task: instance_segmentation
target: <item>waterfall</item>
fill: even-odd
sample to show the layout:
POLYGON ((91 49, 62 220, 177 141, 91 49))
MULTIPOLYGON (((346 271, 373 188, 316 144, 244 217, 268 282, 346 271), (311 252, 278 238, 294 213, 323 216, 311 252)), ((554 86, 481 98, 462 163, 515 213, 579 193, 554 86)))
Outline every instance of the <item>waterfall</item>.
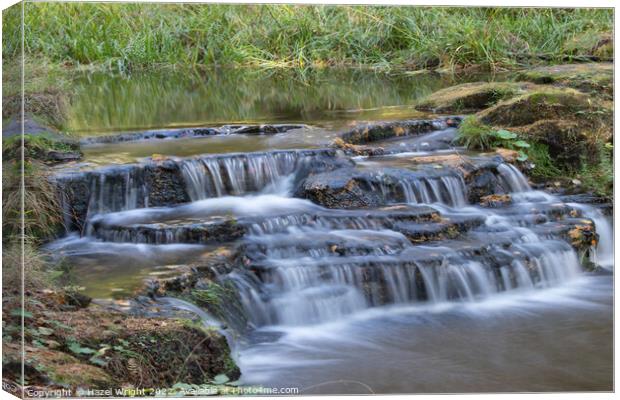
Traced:
POLYGON ((300 161, 309 156, 301 155, 295 152, 275 152, 271 153, 251 154, 243 154, 226 157, 206 157, 181 161, 180 166, 189 197, 193 201, 214 197, 220 197, 226 195, 241 195, 246 193, 259 191, 270 185, 276 185, 279 180, 294 173, 300 161))
POLYGON ((512 164, 502 163, 498 165, 497 170, 499 174, 510 190, 512 192, 523 192, 530 191, 531 188, 527 180, 523 174, 515 167, 512 164))
POLYGON ((103 171, 100 173, 90 175, 90 196, 88 200, 88 208, 87 215, 92 216, 100 214, 149 206, 149 197, 142 171, 134 168, 121 168, 114 171, 103 171))
POLYGON ((392 202, 404 201, 413 204, 428 204, 437 203, 444 204, 455 207, 462 207, 466 205, 466 186, 461 174, 455 174, 454 175, 423 177, 405 177, 398 179, 395 186, 392 182, 385 182, 380 179, 379 189, 385 198, 392 202), (397 187, 402 194, 396 192, 397 187))
POLYGON ((568 203, 572 206, 581 210, 584 216, 593 220, 597 234, 599 235, 599 240, 596 246, 593 247, 593 262, 594 262, 604 268, 609 269, 613 268, 614 260, 613 230, 609 220, 605 217, 601 211, 593 207, 575 203, 568 203))

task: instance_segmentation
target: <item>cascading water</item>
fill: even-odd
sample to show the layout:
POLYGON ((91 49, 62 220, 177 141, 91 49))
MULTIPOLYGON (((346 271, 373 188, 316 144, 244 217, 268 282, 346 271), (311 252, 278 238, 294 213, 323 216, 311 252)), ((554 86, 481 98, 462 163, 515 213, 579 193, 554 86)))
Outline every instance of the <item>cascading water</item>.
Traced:
MULTIPOLYGON (((538 220, 528 214, 532 199, 548 204, 559 200, 531 190, 524 176, 513 166, 502 164, 496 169, 510 190, 523 194, 521 199, 515 195, 516 201, 506 217, 490 210, 476 208, 473 214, 486 217, 486 224, 473 230, 449 247, 444 244, 414 245, 402 234, 393 230, 394 220, 372 220, 362 217, 326 217, 312 218, 305 214, 268 219, 252 226, 251 235, 245 239, 245 255, 252 260, 250 269, 221 279, 232 281, 237 287, 248 316, 254 325, 306 325, 338 319, 367 308, 384 305, 423 302, 440 303, 454 301, 467 302, 484 300, 503 292, 551 287, 575 278, 581 269, 576 252, 565 242, 539 232, 538 220)), ((472 215, 472 206, 466 207, 465 185, 460 177, 445 176, 432 180, 400 181, 409 203, 444 203, 455 207, 438 207, 448 219, 472 215)))
POLYGON ((305 200, 290 197, 296 174, 315 154, 286 151, 278 152, 205 157, 176 161, 190 203, 174 207, 149 207, 151 190, 141 169, 128 168, 114 174, 93 174, 90 180, 89 233, 104 241, 160 244, 207 243, 212 236, 225 238, 231 229, 238 239, 237 227, 243 227, 241 243, 245 265, 217 278, 233 284, 252 326, 316 324, 341 318, 366 309, 386 305, 416 303, 476 302, 491 298, 503 292, 550 287, 572 279, 581 270, 575 251, 550 228, 556 214, 579 210, 583 216, 594 220, 599 234, 598 262, 610 259, 610 229, 602 215, 585 206, 563 205, 553 196, 533 191, 520 171, 510 164, 498 164, 496 173, 505 188, 512 192, 513 204, 505 209, 490 209, 467 205, 468 190, 462 173, 456 169, 411 171, 388 169, 371 177, 376 191, 381 193, 387 204, 403 202, 410 204, 403 209, 369 210, 329 210, 305 200), (235 218, 234 224, 225 225, 225 233, 217 227, 230 216, 235 218), (462 233, 454 240, 436 240, 452 234, 460 229, 462 233))
POLYGON ((220 197, 224 195, 241 195, 248 192, 258 191, 269 185, 273 185, 284 177, 292 174, 305 157, 293 152, 281 152, 279 153, 268 153, 256 155, 240 155, 226 158, 210 157, 186 160, 181 163, 181 169, 190 199, 196 201, 213 197, 220 197))

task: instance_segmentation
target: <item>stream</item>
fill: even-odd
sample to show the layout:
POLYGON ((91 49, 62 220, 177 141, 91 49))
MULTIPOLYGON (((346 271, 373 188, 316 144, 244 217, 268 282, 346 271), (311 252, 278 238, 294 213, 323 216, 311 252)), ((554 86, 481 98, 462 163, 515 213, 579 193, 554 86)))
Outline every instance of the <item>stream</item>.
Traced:
MULTIPOLYGON (((217 283, 233 288, 246 323, 231 342, 244 384, 271 387, 296 387, 303 394, 336 394, 545 391, 609 391, 613 383, 613 230, 610 219, 592 205, 576 203, 533 188, 519 169, 494 154, 471 153, 450 144, 457 131, 448 120, 412 111, 410 104, 425 93, 455 83, 447 78, 423 76, 392 77, 358 71, 325 76, 284 79, 270 75, 244 80, 233 74, 214 74, 204 79, 151 76, 117 79, 95 74, 77 79, 77 98, 69 125, 73 131, 98 137, 126 132, 182 130, 182 135, 117 142, 98 139, 84 146, 84 163, 58 167, 54 179, 66 194, 67 234, 47 247, 71 264, 85 293, 98 299, 126 299, 143 286, 144 279, 174 277, 185 265, 202 262, 212 251, 223 247, 238 252, 238 262, 233 269, 214 271, 217 283), (368 144, 382 153, 349 156, 328 146, 330 142, 362 121, 407 121, 406 134, 368 144), (187 127, 216 127, 229 125, 297 124, 283 132, 197 135, 187 127), (571 245, 572 231, 583 224, 594 227, 598 236, 586 250, 571 245), (483 186, 491 194, 510 195, 509 203, 486 207, 476 194, 483 186), (585 253, 601 267, 589 273, 580 262, 585 253), (368 203, 359 207, 359 197, 368 203)), ((193 311, 211 325, 229 324, 187 304, 164 298, 161 303, 193 311)))

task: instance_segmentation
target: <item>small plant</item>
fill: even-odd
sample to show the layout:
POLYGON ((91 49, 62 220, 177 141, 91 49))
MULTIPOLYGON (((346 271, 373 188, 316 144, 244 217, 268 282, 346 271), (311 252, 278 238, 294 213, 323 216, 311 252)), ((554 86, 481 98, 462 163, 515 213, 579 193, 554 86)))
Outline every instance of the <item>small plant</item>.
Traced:
POLYGON ((598 163, 594 164, 584 163, 584 165, 577 176, 585 187, 597 194, 605 196, 613 196, 613 144, 609 143, 602 144, 599 144, 600 150, 600 159, 598 163))
POLYGON ((458 135, 456 139, 457 143, 462 145, 471 150, 488 150, 492 148, 493 138, 494 131, 488 126, 479 121, 475 116, 469 116, 464 119, 459 127, 458 135))
POLYGON ((515 150, 519 152, 518 161, 524 161, 528 159, 526 151, 531 145, 525 141, 519 139, 518 135, 505 129, 495 130, 481 122, 475 116, 468 116, 460 125, 456 141, 460 144, 471 150, 480 150, 484 151, 499 147, 515 150))
POLYGON ((549 153, 547 145, 539 143, 533 143, 529 148, 527 152, 530 160, 533 165, 533 169, 530 173, 534 178, 545 179, 554 178, 561 175, 562 173, 561 169, 556 166, 549 153))
POLYGON ((525 152, 526 149, 530 148, 530 144, 522 140, 520 140, 516 134, 506 130, 503 129, 492 132, 493 140, 493 146, 507 148, 513 150, 517 150, 519 153, 518 161, 524 161, 528 159, 528 156, 525 152))

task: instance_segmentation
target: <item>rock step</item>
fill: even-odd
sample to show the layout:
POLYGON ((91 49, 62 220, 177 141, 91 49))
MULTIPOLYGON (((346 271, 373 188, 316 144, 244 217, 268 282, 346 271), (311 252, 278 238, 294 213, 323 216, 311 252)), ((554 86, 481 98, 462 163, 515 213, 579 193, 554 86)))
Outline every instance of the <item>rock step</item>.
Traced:
POLYGON ((434 131, 458 126, 463 118, 459 116, 452 116, 428 120, 407 120, 386 122, 360 125, 339 135, 344 142, 356 145, 369 143, 396 137, 403 137, 428 133, 434 131))
POLYGON ((241 134, 254 135, 261 135, 282 133, 292 130, 308 128, 308 125, 298 124, 262 124, 260 125, 226 125, 219 127, 199 127, 159 130, 152 130, 140 132, 133 132, 102 136, 85 137, 80 140, 80 145, 88 145, 146 140, 161 139, 175 139, 191 137, 199 137, 219 135, 241 134))
MULTIPOLYGON (((266 296, 281 296, 283 292, 293 293, 302 290, 317 290, 326 285, 338 285, 354 287, 363 292, 371 304, 376 305, 413 300, 428 300, 430 290, 436 291, 441 288, 440 280, 445 282, 444 290, 453 290, 459 287, 459 283, 445 278, 453 274, 454 280, 458 276, 469 281, 468 285, 474 290, 477 280, 476 275, 482 273, 487 277, 483 280, 496 284, 494 291, 501 291, 539 282, 548 282, 550 274, 560 275, 571 272, 562 268, 571 269, 574 265, 548 266, 549 257, 555 254, 570 254, 570 247, 563 241, 545 241, 543 246, 539 243, 530 244, 526 243, 503 246, 494 245, 480 248, 475 255, 464 255, 442 246, 414 246, 397 255, 383 256, 327 257, 314 260, 302 259, 298 264, 290 260, 272 260, 262 263, 254 263, 246 268, 265 284, 266 296)), ((459 298, 463 296, 456 293, 448 297, 459 298)))
POLYGON ((306 212, 272 216, 263 218, 248 216, 235 218, 231 216, 210 217, 207 222, 197 222, 193 219, 172 221, 165 223, 135 223, 127 225, 106 223, 106 217, 95 221, 92 226, 92 235, 105 241, 157 244, 176 243, 208 243, 233 241, 247 234, 261 235, 286 231, 290 227, 311 227, 323 229, 386 229, 398 221, 409 221, 414 222, 436 220, 440 217, 436 209, 425 206, 401 206, 386 209, 368 210, 326 210, 310 213, 306 212))
MULTIPOLYGON (((382 161, 378 161, 371 166, 363 165, 342 168, 308 175, 297 188, 295 195, 309 200, 328 208, 372 208, 391 203, 401 202, 430 204, 437 203, 461 207, 466 205, 479 203, 482 199, 491 195, 511 193, 516 190, 514 181, 505 173, 512 167, 499 156, 491 157, 464 158, 460 164, 412 164, 407 168, 382 167, 382 161)), ((395 162, 390 159, 388 165, 395 162)))
POLYGON ((170 206, 208 197, 216 197, 232 194, 238 195, 263 190, 267 185, 293 173, 297 173, 297 179, 302 179, 308 173, 341 167, 349 161, 340 157, 335 149, 319 149, 315 150, 284 150, 268 152, 223 154, 147 161, 135 164, 108 166, 89 170, 71 169, 61 170, 50 179, 60 193, 65 213, 70 219, 67 223, 69 229, 82 229, 87 218, 97 214, 147 207, 170 206))

